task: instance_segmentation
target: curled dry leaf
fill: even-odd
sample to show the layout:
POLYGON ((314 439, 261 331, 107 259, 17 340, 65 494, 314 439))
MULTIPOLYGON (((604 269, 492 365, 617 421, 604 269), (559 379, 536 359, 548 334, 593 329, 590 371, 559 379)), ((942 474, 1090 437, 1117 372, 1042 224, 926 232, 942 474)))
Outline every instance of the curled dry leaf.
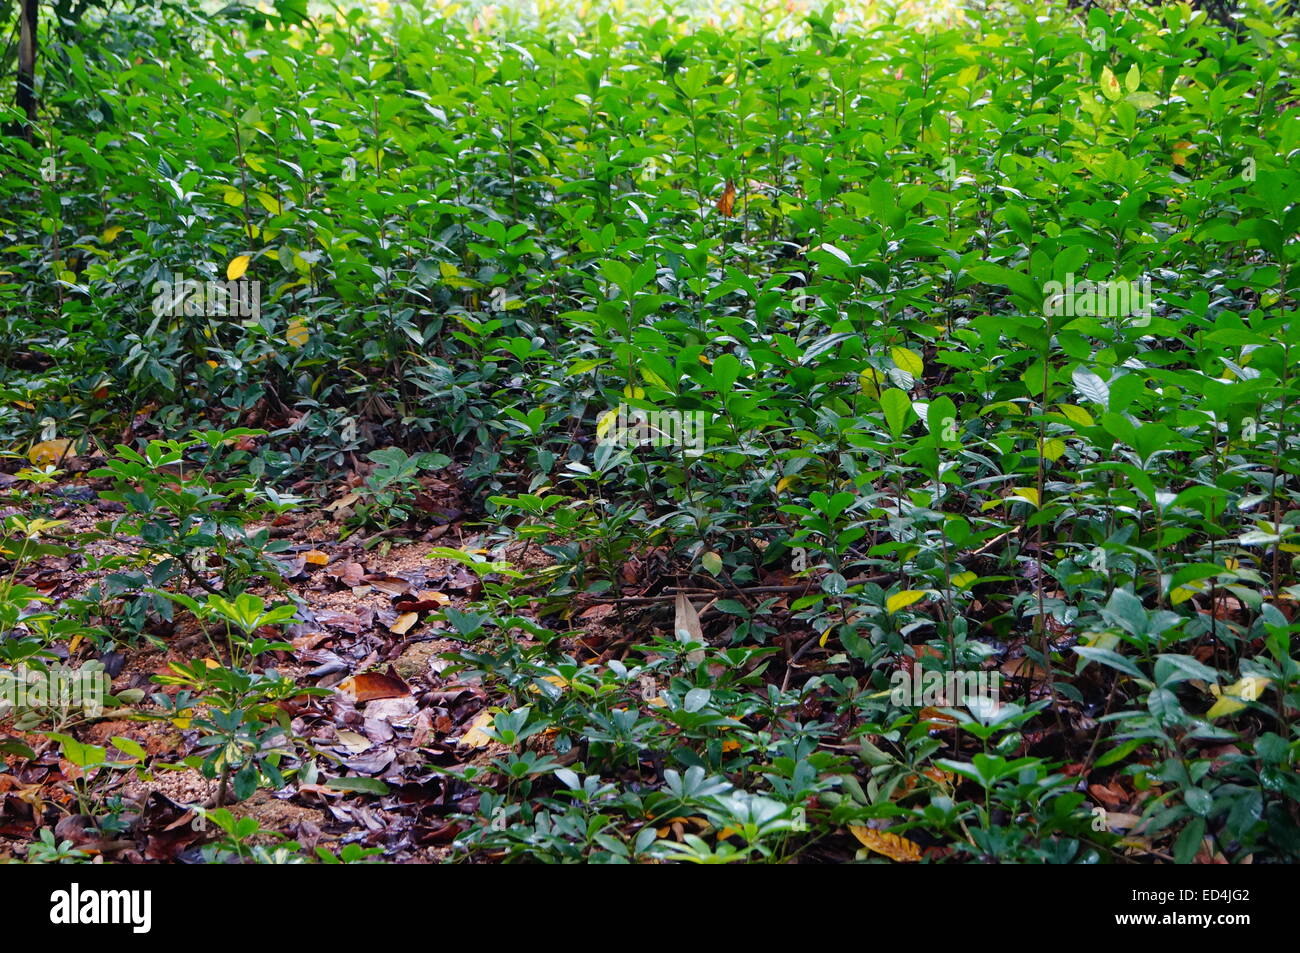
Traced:
MULTIPOLYGON (((700 643, 706 643, 699 615, 690 601, 684 594, 678 592, 675 603, 675 613, 674 630, 678 640, 700 643)), ((687 661, 693 664, 698 664, 703 661, 705 654, 704 649, 698 649, 687 654, 687 661)))
POLYGON ((736 195, 736 188, 733 180, 727 179, 724 191, 716 205, 717 211, 724 217, 731 217, 734 212, 734 206, 736 195))

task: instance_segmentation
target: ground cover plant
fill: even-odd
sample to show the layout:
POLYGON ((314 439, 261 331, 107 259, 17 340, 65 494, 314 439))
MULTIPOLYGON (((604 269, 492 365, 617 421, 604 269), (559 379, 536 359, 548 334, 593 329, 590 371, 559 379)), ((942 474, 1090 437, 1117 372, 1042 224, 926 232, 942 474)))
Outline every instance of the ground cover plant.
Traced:
POLYGON ((110 4, 43 20, 35 118, 10 110, 0 165, 0 769, 0 859, 15 862, 371 863, 432 862, 1282 863, 1300 858, 1298 607, 1300 392, 1294 319, 1300 268, 1300 118, 1295 19, 1256 1, 1223 18, 1185 4, 993 4, 867 8, 771 3, 681 9, 312 4, 279 0, 261 5, 110 4))

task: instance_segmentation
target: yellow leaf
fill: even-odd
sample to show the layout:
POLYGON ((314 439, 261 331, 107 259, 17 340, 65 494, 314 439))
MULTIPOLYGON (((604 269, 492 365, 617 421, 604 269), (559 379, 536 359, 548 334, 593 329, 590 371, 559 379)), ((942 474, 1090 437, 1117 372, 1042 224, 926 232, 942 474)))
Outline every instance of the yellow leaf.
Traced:
POLYGON ((37 518, 25 521, 20 517, 15 517, 15 526, 28 538, 32 539, 37 538, 40 534, 64 525, 64 520, 51 520, 43 518, 37 518))
POLYGON ((227 280, 237 280, 243 276, 247 270, 250 260, 250 256, 246 255, 241 255, 232 259, 227 268, 227 280))
POLYGON ((959 589, 965 589, 979 578, 976 573, 968 571, 956 574, 951 579, 952 584, 959 589))
POLYGON ((402 635, 406 633, 419 619, 419 614, 416 612, 407 612, 400 615, 389 628, 393 634, 402 635))
POLYGON ((107 228, 101 234, 100 239, 105 244, 112 243, 115 238, 124 230, 124 226, 115 225, 107 228))
POLYGON ((639 368, 640 377, 646 382, 654 386, 664 390, 673 390, 665 381, 652 371, 646 368, 639 368))
POLYGON ((230 206, 239 207, 244 204, 244 197, 241 191, 227 187, 223 194, 223 201, 230 206))
POLYGON ((921 858, 920 847, 914 842, 893 833, 873 830, 864 826, 850 825, 849 830, 867 849, 887 857, 897 862, 918 862, 921 858))
POLYGON ((28 452, 28 458, 34 465, 41 466, 54 465, 72 456, 72 447, 73 441, 66 439, 55 439, 40 442, 34 445, 28 452))
POLYGON ((923 374, 924 366, 921 356, 911 349, 899 346, 890 347, 890 357, 896 366, 914 378, 918 378, 923 374))
POLYGON ((882 377, 880 373, 877 369, 870 367, 859 374, 859 381, 861 392, 873 399, 878 399, 880 395, 880 388, 882 381, 882 377))
POLYGON ((329 561, 329 557, 327 553, 317 550, 309 550, 304 554, 305 562, 312 565, 327 565, 329 561))
POLYGON ((1235 713, 1247 707, 1246 703, 1232 697, 1224 695, 1206 712, 1206 717, 1211 720, 1235 713))
POLYGON ((1064 441, 1056 438, 1050 438, 1042 442, 1041 451, 1042 456, 1049 461, 1054 462, 1060 458, 1064 453, 1066 449, 1066 445, 1064 441))
POLYGON ((1112 101, 1119 99, 1122 94, 1119 82, 1109 67, 1104 67, 1101 74, 1100 86, 1102 91, 1106 98, 1112 101))
POLYGON ((1007 498, 1009 499, 1020 498, 1030 503, 1035 507, 1039 507, 1040 503, 1037 489, 1025 487, 1015 487, 1013 490, 1013 496, 1007 498))
POLYGON ((274 196, 266 192, 258 191, 256 197, 258 201, 269 214, 278 215, 281 211, 281 205, 278 199, 274 196))
POLYGON ((1210 692, 1219 699, 1205 715, 1212 720, 1241 711, 1247 707, 1247 702, 1257 700, 1271 684, 1271 679, 1259 676, 1244 676, 1233 684, 1222 689, 1216 684, 1209 687, 1210 692))
MULTIPOLYGON (((560 676, 554 675, 543 676, 540 680, 548 683, 563 691, 569 686, 569 682, 560 676)), ((536 685, 532 685, 529 689, 535 693, 540 693, 541 689, 536 685)))
POLYGON ((461 745, 475 748, 484 747, 490 743, 492 739, 485 733, 485 729, 493 725, 493 716, 489 710, 485 710, 478 715, 461 739, 461 745))
POLYGON ((1232 685, 1224 689, 1225 693, 1250 701, 1257 700, 1271 684, 1271 679, 1259 676, 1245 676, 1232 685))
POLYGON ((797 477, 793 475, 781 477, 776 486, 776 493, 779 494, 783 492, 794 483, 797 477))
POLYGON ((886 608, 888 613, 892 614, 925 598, 927 593, 921 590, 904 590, 890 596, 887 600, 886 608))
POLYGON ((1088 427, 1094 426, 1095 422, 1090 413, 1085 409, 1079 406, 1071 404, 1060 404, 1059 407, 1064 416, 1077 426, 1088 427))
POLYGON ((301 348, 308 342, 309 334, 305 319, 296 316, 288 322, 286 333, 286 341, 292 348, 301 348))
POLYGON ((597 424, 596 430, 596 434, 599 439, 603 439, 613 425, 616 423, 618 415, 618 408, 613 408, 601 417, 597 424))

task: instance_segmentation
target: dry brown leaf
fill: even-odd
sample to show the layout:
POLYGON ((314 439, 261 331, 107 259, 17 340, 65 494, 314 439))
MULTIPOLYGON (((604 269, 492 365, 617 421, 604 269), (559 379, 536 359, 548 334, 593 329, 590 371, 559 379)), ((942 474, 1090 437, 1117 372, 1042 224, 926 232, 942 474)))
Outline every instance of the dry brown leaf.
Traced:
MULTIPOLYGON (((699 615, 687 597, 682 593, 678 593, 675 602, 675 614, 674 631, 679 640, 697 642, 703 644, 705 640, 699 615), (684 631, 687 639, 681 639, 684 631)), ((705 653, 703 649, 699 649, 687 654, 687 661, 692 664, 698 664, 703 660, 705 653)))
POLYGON ((377 699, 396 698, 409 695, 410 690, 404 681, 395 676, 372 672, 366 672, 346 678, 338 684, 337 689, 353 698, 354 702, 361 703, 377 699))
POLYGON ((363 581, 390 595, 398 596, 407 594, 411 588, 411 583, 400 577, 380 573, 363 576, 363 581))
POLYGON ((350 588, 354 588, 361 585, 365 572, 364 568, 358 561, 346 560, 336 561, 326 569, 326 574, 338 580, 341 584, 350 588))
POLYGON ((337 734, 338 741, 342 745, 352 754, 358 754, 365 751, 371 747, 371 742, 363 735, 359 733, 347 730, 340 730, 337 734))
POLYGON ((417 593, 414 600, 397 601, 394 608, 400 613, 436 610, 451 603, 450 597, 441 592, 430 590, 424 590, 417 593))
POLYGON ((959 724, 958 719, 953 716, 946 713, 936 707, 927 706, 921 709, 919 713, 919 720, 929 722, 934 725, 938 725, 944 727, 952 727, 959 724))
POLYGON ((724 217, 730 217, 733 215, 736 192, 734 181, 729 178, 726 182, 726 186, 722 195, 719 199, 716 205, 717 211, 724 217))
POLYGON ((360 494, 353 492, 349 492, 342 497, 324 506, 323 509, 328 512, 334 512, 349 507, 360 499, 360 494))

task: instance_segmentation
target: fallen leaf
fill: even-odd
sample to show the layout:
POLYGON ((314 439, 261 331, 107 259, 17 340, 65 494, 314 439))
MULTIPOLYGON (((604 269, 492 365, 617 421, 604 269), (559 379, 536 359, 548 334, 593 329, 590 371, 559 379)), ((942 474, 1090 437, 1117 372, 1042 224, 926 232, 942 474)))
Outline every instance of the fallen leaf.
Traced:
POLYGON ((408 611, 398 616, 394 623, 389 627, 389 631, 398 635, 403 635, 413 627, 419 619, 418 613, 413 611, 408 611))
POLYGON ((341 560, 332 564, 325 570, 326 574, 338 580, 341 584, 350 588, 361 586, 365 571, 362 565, 352 560, 341 560))
POLYGON ((956 718, 943 712, 938 707, 923 707, 919 713, 919 720, 923 722, 928 722, 946 727, 951 727, 955 726, 959 723, 956 718))
POLYGON ((338 499, 322 507, 322 509, 328 512, 334 512, 350 506, 360 499, 360 494, 353 492, 349 492, 338 499))
POLYGON ((915 862, 921 859, 920 847, 915 843, 898 835, 882 831, 876 831, 863 826, 850 825, 849 830, 867 849, 885 856, 897 862, 915 862))
POLYGON ((425 590, 417 593, 415 600, 398 601, 394 607, 399 613, 410 613, 438 609, 450 604, 451 599, 443 593, 430 590, 425 590))
POLYGON ((28 458, 33 465, 42 466, 55 465, 72 456, 72 449, 73 441, 68 439, 54 439, 40 442, 31 447, 28 453, 28 458))
POLYGON ((493 725, 494 717, 488 709, 478 715, 460 740, 461 744, 467 747, 477 748, 484 747, 490 743, 492 739, 486 734, 485 730, 493 725))
POLYGON ((337 689, 351 697, 357 703, 363 703, 371 700, 402 697, 410 694, 410 689, 403 680, 394 676, 373 672, 367 672, 352 676, 340 682, 337 689))
POLYGON ((341 730, 337 733, 339 743, 347 749, 350 753, 355 754, 361 753, 371 747, 371 742, 365 736, 353 731, 341 730))
POLYGON ((363 581, 372 585, 376 588, 391 595, 397 596, 404 595, 410 591, 412 583, 399 577, 383 574, 371 574, 363 577, 363 581))

